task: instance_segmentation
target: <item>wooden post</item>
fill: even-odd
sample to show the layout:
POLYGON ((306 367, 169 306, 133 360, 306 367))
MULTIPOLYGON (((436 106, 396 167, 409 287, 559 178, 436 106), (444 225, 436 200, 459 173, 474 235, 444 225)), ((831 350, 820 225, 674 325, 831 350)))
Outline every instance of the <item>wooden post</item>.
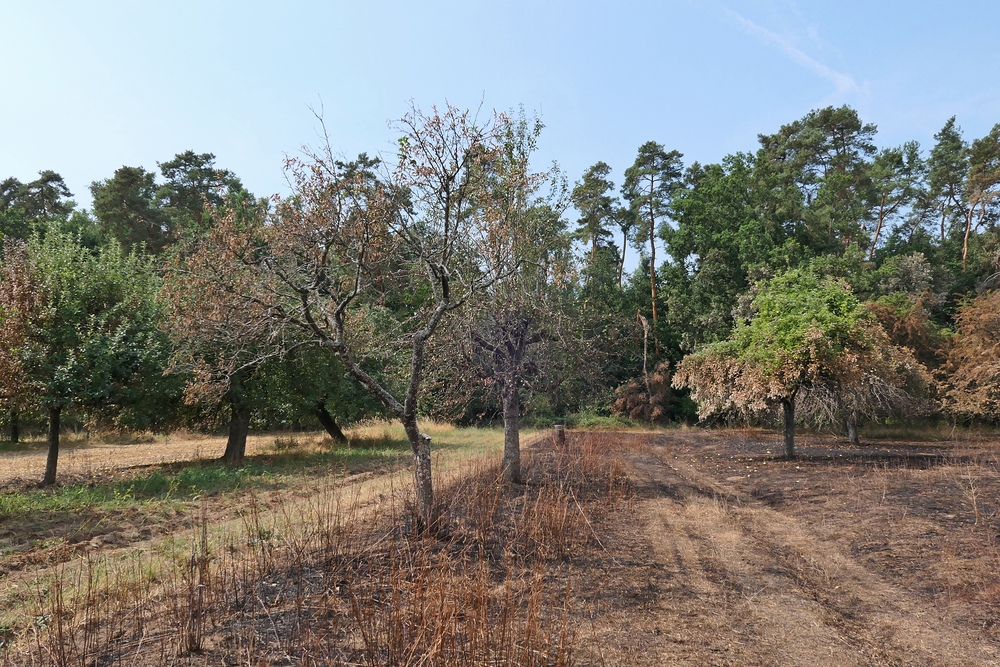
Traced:
POLYGON ((565 433, 565 425, 555 425, 555 444, 560 447, 565 446, 566 442, 565 433))

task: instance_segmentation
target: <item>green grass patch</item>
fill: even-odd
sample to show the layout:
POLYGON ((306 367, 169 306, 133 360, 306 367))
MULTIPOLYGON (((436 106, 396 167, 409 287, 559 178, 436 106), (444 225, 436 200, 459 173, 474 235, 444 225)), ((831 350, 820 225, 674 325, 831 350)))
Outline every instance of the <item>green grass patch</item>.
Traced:
MULTIPOLYGON (((391 422, 375 422, 350 431, 348 444, 325 443, 309 445, 292 437, 277 437, 271 453, 248 457, 243 466, 233 467, 217 462, 197 462, 165 464, 124 479, 86 483, 73 483, 48 489, 34 488, 0 494, 0 519, 29 517, 42 513, 65 514, 87 509, 110 511, 159 503, 181 502, 251 489, 270 489, 291 487, 301 478, 333 474, 352 474, 369 471, 389 471, 410 465, 411 453, 402 426, 391 422)), ((448 460, 469 458, 500 450, 503 440, 502 429, 458 428, 446 424, 424 423, 420 428, 432 437, 432 451, 444 454, 448 460)))
POLYGON ((43 441, 34 441, 21 439, 17 442, 5 441, 0 441, 0 453, 17 452, 42 449, 46 447, 46 443, 43 441))
POLYGON ((572 414, 567 416, 566 421, 568 426, 575 428, 594 430, 615 430, 632 428, 636 426, 634 422, 622 417, 610 415, 604 415, 594 412, 583 412, 572 414))
POLYGON ((171 464, 141 475, 111 482, 70 484, 49 489, 33 489, 0 494, 0 519, 26 516, 41 512, 70 512, 85 508, 113 510, 155 502, 195 500, 202 497, 235 492, 251 488, 280 488, 292 484, 296 478, 332 472, 351 473, 375 469, 387 469, 408 461, 409 449, 405 442, 377 447, 348 447, 303 453, 292 451, 248 458, 243 466, 234 467, 215 462, 171 464))

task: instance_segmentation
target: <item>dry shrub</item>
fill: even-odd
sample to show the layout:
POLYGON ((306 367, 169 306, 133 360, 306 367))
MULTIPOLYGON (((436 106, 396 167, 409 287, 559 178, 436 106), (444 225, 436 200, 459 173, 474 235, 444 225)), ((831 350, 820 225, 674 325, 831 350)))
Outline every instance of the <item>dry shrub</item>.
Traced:
POLYGON ((650 423, 665 423, 675 416, 678 401, 677 396, 671 388, 671 374, 669 362, 660 362, 648 376, 634 378, 616 390, 616 398, 611 408, 613 413, 635 421, 650 423))

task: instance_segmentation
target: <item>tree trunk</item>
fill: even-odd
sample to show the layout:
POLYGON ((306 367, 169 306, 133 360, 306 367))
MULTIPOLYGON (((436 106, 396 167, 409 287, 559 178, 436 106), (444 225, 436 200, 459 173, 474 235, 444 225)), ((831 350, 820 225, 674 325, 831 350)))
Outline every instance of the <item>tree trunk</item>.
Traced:
POLYGON ((248 435, 251 410, 247 407, 233 405, 231 419, 229 425, 226 449, 221 461, 231 465, 241 465, 245 456, 247 435, 248 435))
POLYGON ((883 193, 881 197, 879 211, 877 218, 877 225, 874 231, 868 256, 868 262, 872 261, 879 237, 887 214, 885 210, 885 205, 886 195, 883 193))
POLYGON ((435 528, 436 520, 433 502, 433 490, 431 468, 431 438, 425 434, 419 432, 415 416, 404 416, 401 420, 410 445, 414 460, 414 474, 416 497, 416 508, 420 532, 430 532, 435 528))
POLYGON ((846 429, 849 440, 852 445, 860 445, 857 422, 857 414, 852 412, 846 417, 846 429))
POLYGON ((60 441, 60 427, 61 407, 50 407, 49 415, 48 449, 45 473, 42 482, 43 485, 53 485, 56 480, 56 475, 60 441))
POLYGON ((784 422, 784 440, 785 458, 791 459, 795 457, 794 446, 795 424, 795 413, 794 398, 782 400, 781 405, 782 403, 784 422))
POLYGON ((333 417, 326 408, 324 401, 319 401, 316 406, 315 411, 318 420, 332 439, 336 442, 343 443, 347 442, 347 438, 333 417))
POLYGON ((504 480, 509 483, 521 483, 519 432, 520 420, 520 400, 518 388, 516 383, 510 383, 514 386, 506 387, 503 393, 504 441, 503 464, 503 470, 504 480))
POLYGON ((12 408, 9 415, 10 437, 10 443, 17 444, 20 440, 20 431, 19 412, 16 408, 12 408))
POLYGON ((658 316, 656 304, 657 296, 656 280, 655 257, 655 216, 651 207, 650 214, 650 241, 651 245, 650 266, 651 294, 651 300, 654 340, 654 348, 658 356, 660 351, 658 339, 658 329, 657 331, 658 316))
POLYGON ((622 288, 625 257, 628 241, 627 235, 623 232, 623 243, 621 255, 619 259, 618 274, 618 289, 622 288))

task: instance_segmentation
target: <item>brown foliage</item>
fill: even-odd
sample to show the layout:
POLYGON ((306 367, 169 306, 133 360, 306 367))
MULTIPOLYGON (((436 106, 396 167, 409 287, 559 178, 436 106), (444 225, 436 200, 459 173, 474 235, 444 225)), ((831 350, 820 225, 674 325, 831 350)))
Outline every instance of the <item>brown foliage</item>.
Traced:
POLYGON ((30 321, 43 307, 44 297, 34 276, 24 243, 19 241, 7 241, 4 245, 2 259, 0 263, 0 401, 11 406, 21 406, 27 391, 21 360, 22 352, 28 338, 30 321))
POLYGON ((996 419, 1000 414, 1000 291, 991 291, 974 299, 963 307, 957 317, 957 335, 948 353, 945 369, 945 407, 958 415, 996 419))
POLYGON ((634 378, 616 390, 616 397, 611 408, 612 412, 636 421, 651 423, 662 423, 669 419, 671 410, 677 399, 671 387, 671 374, 669 362, 664 361, 659 363, 647 377, 634 378))
POLYGON ((925 296, 907 299, 904 304, 895 305, 881 302, 869 303, 865 305, 882 326, 893 344, 908 348, 921 363, 930 368, 936 367, 940 362, 944 338, 931 321, 925 303, 925 296))
POLYGON ((878 421, 892 415, 914 415, 926 413, 933 408, 933 380, 926 368, 908 347, 895 344, 878 323, 869 323, 866 327, 869 344, 863 352, 845 358, 845 363, 850 363, 850 371, 827 377, 821 381, 811 383, 797 397, 797 409, 804 420, 821 426, 841 422, 845 416, 862 417, 872 421, 878 421))
MULTIPOLYGON (((877 419, 888 414, 913 414, 929 409, 927 395, 932 384, 931 376, 909 349, 893 344, 877 322, 862 323, 864 345, 842 350, 840 355, 819 361, 818 353, 808 355, 814 362, 803 365, 793 360, 783 360, 770 369, 752 360, 729 355, 717 348, 686 357, 675 373, 674 387, 689 386, 702 418, 712 414, 733 413, 744 416, 760 414, 782 401, 794 399, 803 419, 822 424, 837 421, 847 413, 877 419)), ((806 342, 813 342, 811 335, 806 342)))

